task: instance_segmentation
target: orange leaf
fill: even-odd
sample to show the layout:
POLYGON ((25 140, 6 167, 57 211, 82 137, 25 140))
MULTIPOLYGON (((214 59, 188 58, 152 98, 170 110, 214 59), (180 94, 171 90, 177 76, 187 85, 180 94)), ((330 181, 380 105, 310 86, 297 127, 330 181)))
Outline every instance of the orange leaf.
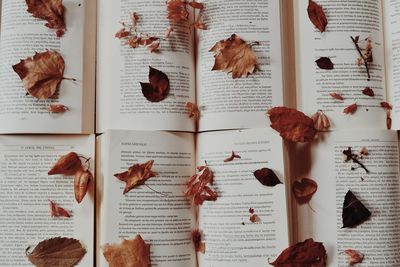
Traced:
POLYGON ((50 200, 50 204, 51 216, 54 217, 67 217, 67 218, 71 217, 71 216, 70 212, 69 212, 63 208, 59 206, 53 201, 50 200))
POLYGON ((59 159, 48 173, 48 175, 55 175, 57 174, 69 176, 69 175, 73 175, 77 172, 82 168, 82 163, 78 155, 74 152, 70 152, 59 159))
POLYGON ((349 265, 352 266, 363 261, 364 257, 364 255, 358 251, 352 249, 349 249, 345 250, 346 255, 347 253, 349 265))
POLYGON ((233 79, 244 77, 246 77, 254 72, 256 68, 257 64, 257 57, 253 50, 251 45, 242 40, 238 35, 234 34, 228 39, 219 41, 209 51, 214 53, 215 63, 212 70, 220 70, 228 73, 232 73, 233 79))
POLYGON ((48 21, 45 25, 46 27, 57 30, 57 36, 60 37, 63 35, 66 30, 66 26, 65 22, 64 17, 65 8, 62 3, 62 0, 25 0, 28 7, 27 11, 37 18, 42 19, 48 21))
POLYGON ((311 117, 314 122, 314 128, 318 131, 327 131, 330 127, 330 122, 328 117, 321 111, 318 111, 311 117))
POLYGON ((289 108, 285 107, 276 107, 269 110, 267 114, 268 114, 271 121, 271 127, 280 133, 283 138, 295 142, 309 142, 313 141, 315 136, 317 132, 314 126, 314 121, 303 113, 294 109, 289 108))
MULTIPOLYGON (((65 66, 63 57, 57 51, 45 51, 47 52, 37 53, 32 57, 30 57, 13 66, 14 71, 18 74, 23 83, 24 87, 30 95, 38 99, 47 99, 54 96, 60 85, 61 81, 68 78, 63 77, 65 66)), ((74 80, 73 78, 68 80, 74 80)))
POLYGON ((309 4, 307 10, 309 18, 314 25, 318 28, 320 32, 324 32, 328 23, 326 16, 322 7, 312 0, 309 0, 309 4))
POLYGON ((105 258, 109 264, 109 267, 150 267, 150 246, 144 241, 140 235, 138 235, 132 240, 123 240, 121 244, 106 244, 103 249, 103 254, 105 258))
POLYGON ((159 102, 163 100, 168 96, 170 88, 169 80, 168 76, 164 73, 150 66, 149 75, 149 83, 140 83, 142 88, 142 92, 146 99, 150 101, 151 102, 159 102))
POLYGON ((144 184, 147 180, 158 175, 157 173, 152 171, 151 169, 153 165, 154 161, 150 160, 143 164, 135 164, 132 166, 126 171, 122 173, 120 173, 114 174, 115 177, 120 180, 126 183, 125 190, 124 188, 123 194, 125 194, 137 186, 140 185, 144 184))
POLYGON ((357 110, 358 109, 358 105, 355 103, 345 108, 343 112, 346 114, 354 114, 357 110))
POLYGON ((69 110, 65 105, 59 104, 52 104, 48 106, 47 110, 52 113, 63 113, 69 110))
POLYGON ((218 197, 218 193, 212 188, 214 176, 212 171, 206 166, 200 166, 197 168, 199 173, 192 176, 189 180, 187 184, 187 189, 184 195, 187 197, 191 197, 194 205, 202 205, 206 201, 216 201, 218 197))
POLYGON ((93 180, 93 176, 91 172, 87 170, 85 171, 81 168, 79 171, 75 173, 74 178, 74 190, 75 198, 78 203, 81 203, 87 192, 89 187, 90 182, 93 180))

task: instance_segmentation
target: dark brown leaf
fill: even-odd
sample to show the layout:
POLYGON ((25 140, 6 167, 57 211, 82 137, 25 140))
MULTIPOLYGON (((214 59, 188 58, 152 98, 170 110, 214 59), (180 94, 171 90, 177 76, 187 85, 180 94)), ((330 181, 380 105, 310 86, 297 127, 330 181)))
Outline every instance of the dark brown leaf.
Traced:
POLYGON ((367 87, 363 89, 362 92, 363 94, 371 97, 374 97, 375 95, 374 91, 369 87, 367 87))
POLYGON ((299 181, 295 181, 292 186, 292 191, 296 199, 299 204, 304 204, 308 203, 316 192, 318 188, 318 186, 316 182, 311 179, 307 178, 303 178, 303 179, 299 181))
POLYGON ((140 83, 142 88, 142 92, 145 98, 151 102, 159 102, 163 100, 168 96, 170 89, 170 85, 168 76, 164 73, 154 68, 150 67, 149 74, 149 83, 140 83))
POLYGON ((331 60, 330 58, 326 57, 323 57, 319 58, 319 59, 315 61, 318 67, 322 69, 329 70, 330 70, 334 69, 334 65, 331 60))
POLYGON ((59 159, 48 173, 48 175, 57 175, 57 174, 69 176, 69 175, 73 175, 82 168, 82 163, 78 155, 74 152, 70 152, 59 159))
POLYGON ((357 226, 361 224, 367 220, 371 217, 371 212, 362 204, 360 200, 358 200, 356 196, 349 190, 346 194, 345 199, 343 205, 342 218, 343 224, 343 228, 352 228, 357 226))
POLYGON ((313 24, 317 27, 320 32, 324 32, 328 23, 325 13, 322 7, 322 6, 311 0, 309 0, 309 4, 307 10, 309 18, 313 24))
POLYGON ((263 168, 258 170, 257 170, 253 173, 255 177, 259 182, 265 186, 273 187, 279 184, 283 184, 282 183, 274 172, 274 171, 268 168, 263 168))

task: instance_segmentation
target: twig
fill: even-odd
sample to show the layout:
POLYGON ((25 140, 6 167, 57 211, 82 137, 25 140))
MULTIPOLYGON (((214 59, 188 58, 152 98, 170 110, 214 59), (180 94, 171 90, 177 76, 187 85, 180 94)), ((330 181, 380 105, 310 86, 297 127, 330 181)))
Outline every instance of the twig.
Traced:
POLYGON ((367 60, 362 53, 362 52, 359 46, 357 41, 351 36, 351 38, 358 52, 364 63, 367 73, 368 77, 368 80, 369 82, 371 77, 369 67, 367 60))

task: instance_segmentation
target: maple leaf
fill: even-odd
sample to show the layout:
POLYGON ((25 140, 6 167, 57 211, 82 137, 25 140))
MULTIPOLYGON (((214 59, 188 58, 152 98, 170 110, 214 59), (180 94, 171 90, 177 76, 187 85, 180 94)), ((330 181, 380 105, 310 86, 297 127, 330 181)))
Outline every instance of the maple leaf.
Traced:
POLYGON ((65 8, 62 3, 62 0, 25 0, 28 7, 27 11, 37 18, 42 19, 47 21, 45 26, 51 29, 56 29, 57 31, 56 33, 59 38, 64 34, 66 30, 66 26, 65 22, 64 17, 65 8))
POLYGON ((150 66, 149 73, 149 83, 140 83, 142 88, 142 92, 145 98, 151 102, 159 102, 163 100, 168 96, 170 89, 169 79, 167 75, 164 73, 150 66))
POLYGON ((353 104, 352 104, 345 108, 343 111, 345 114, 353 114, 357 111, 358 107, 359 106, 355 103, 353 104))
POLYGON ((325 113, 320 110, 321 111, 317 111, 311 118, 314 122, 314 128, 318 131, 327 131, 330 127, 330 123, 329 119, 325 114, 325 113))
POLYGON ((271 127, 280 133, 283 138, 295 142, 309 142, 313 141, 317 131, 314 127, 314 121, 303 113, 295 109, 284 107, 277 107, 270 109, 267 113, 269 116, 271 123, 271 127))
POLYGON ((184 195, 193 199, 193 205, 202 205, 206 201, 216 201, 218 197, 218 193, 211 187, 214 181, 214 177, 213 173, 208 166, 198 166, 197 169, 199 173, 192 176, 189 180, 187 184, 187 189, 184 195))
POLYGON ((69 110, 69 108, 64 105, 60 104, 52 104, 48 106, 47 110, 51 113, 63 113, 69 110))
POLYGON ((53 201, 49 200, 50 204, 51 216, 54 217, 67 217, 67 218, 71 217, 71 216, 70 212, 69 212, 63 208, 59 206, 53 201))
POLYGON ((327 256, 325 248, 322 243, 316 242, 312 239, 308 239, 303 242, 298 243, 285 249, 278 257, 275 261, 268 264, 278 267, 321 267, 326 266, 326 262, 327 256))
POLYGON ((322 7, 322 6, 311 0, 309 0, 309 4, 307 10, 309 18, 313 24, 317 27, 320 32, 324 32, 328 23, 325 13, 322 7))
POLYGON ((318 188, 318 186, 316 182, 311 179, 307 178, 303 178, 303 179, 299 181, 295 181, 292 186, 292 191, 298 203, 301 204, 309 203, 312 197, 316 192, 318 188))
POLYGON ((352 228, 357 226, 361 224, 367 220, 371 217, 371 212, 362 204, 360 200, 358 200, 356 196, 350 190, 345 194, 345 199, 343 204, 342 215, 343 228, 352 228))
POLYGON ((82 169, 82 163, 78 155, 74 152, 71 152, 59 158, 58 160, 52 168, 48 173, 48 175, 57 175, 57 174, 69 176, 69 175, 73 175, 81 169, 82 169))
POLYGON ((104 245, 103 250, 103 254, 105 258, 109 264, 109 267, 150 267, 150 246, 144 241, 140 235, 138 235, 132 240, 128 240, 124 239, 121 244, 108 244, 104 245))
POLYGON ((236 153, 233 151, 232 151, 231 155, 224 160, 224 162, 229 162, 234 160, 235 158, 240 159, 241 159, 241 156, 236 153))
POLYGON ((319 58, 319 59, 315 61, 318 67, 325 70, 330 70, 334 69, 334 65, 331 60, 330 58, 326 57, 323 57, 319 58))
POLYGON ((282 183, 277 176, 274 171, 268 168, 263 168, 258 170, 257 170, 253 173, 255 177, 262 185, 266 186, 273 187, 279 184, 283 184, 282 183))
POLYGON ((78 203, 81 203, 87 192, 89 187, 90 182, 94 179, 92 173, 88 170, 79 169, 75 174, 74 177, 74 190, 75 198, 78 203))
POLYGON ((54 96, 60 86, 61 81, 65 79, 70 80, 76 80, 74 79, 63 77, 65 65, 63 57, 57 51, 47 51, 40 53, 35 53, 34 57, 29 57, 21 61, 17 64, 13 66, 14 71, 18 74, 23 83, 24 87, 29 94, 38 99, 47 99, 54 96))
POLYGON ((350 266, 352 266, 358 263, 360 263, 362 262, 364 258, 364 254, 363 254, 358 251, 352 249, 348 249, 344 251, 348 257, 347 258, 348 261, 350 266))
POLYGON ((230 38, 217 42, 209 51, 214 53, 215 63, 212 70, 220 70, 228 73, 232 73, 233 79, 244 77, 246 77, 254 72, 256 68, 257 64, 257 57, 252 48, 252 44, 248 44, 237 35, 233 34, 230 38))
POLYGON ((81 260, 86 253, 86 250, 78 240, 71 238, 60 237, 56 237, 42 241, 34 248, 32 252, 29 252, 30 248, 29 246, 26 250, 26 254, 30 262, 37 267, 71 267, 77 265, 81 260))
POLYGON ((124 188, 123 194, 127 193, 134 188, 145 183, 147 180, 158 175, 157 173, 152 171, 151 169, 153 165, 154 161, 155 160, 150 160, 145 163, 141 164, 135 164, 128 169, 127 171, 120 173, 114 174, 115 177, 120 180, 126 183, 125 190, 124 188))

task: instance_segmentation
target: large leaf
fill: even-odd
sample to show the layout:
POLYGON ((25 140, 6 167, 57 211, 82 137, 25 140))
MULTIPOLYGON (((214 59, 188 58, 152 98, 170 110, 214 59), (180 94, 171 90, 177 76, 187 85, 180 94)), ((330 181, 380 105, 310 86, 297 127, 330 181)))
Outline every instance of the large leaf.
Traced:
POLYGON ((168 76, 164 73, 150 66, 149 75, 149 83, 140 83, 142 88, 142 92, 145 98, 151 102, 159 102, 163 100, 168 96, 170 89, 170 84, 168 76))
POLYGON ((70 176, 68 175, 73 175, 81 169, 82 169, 82 163, 78 155, 74 152, 71 152, 59 158, 52 168, 48 173, 48 175, 59 175, 57 174, 63 175, 70 176))
POLYGON ((371 217, 371 212, 362 204, 360 200, 358 200, 356 196, 349 190, 346 194, 343 206, 342 214, 343 228, 352 228, 357 226, 361 224, 367 220, 371 217))
POLYGON ((321 6, 312 0, 309 0, 309 4, 307 10, 309 18, 314 25, 318 28, 320 32, 324 32, 328 23, 326 16, 322 7, 323 6, 321 6))

